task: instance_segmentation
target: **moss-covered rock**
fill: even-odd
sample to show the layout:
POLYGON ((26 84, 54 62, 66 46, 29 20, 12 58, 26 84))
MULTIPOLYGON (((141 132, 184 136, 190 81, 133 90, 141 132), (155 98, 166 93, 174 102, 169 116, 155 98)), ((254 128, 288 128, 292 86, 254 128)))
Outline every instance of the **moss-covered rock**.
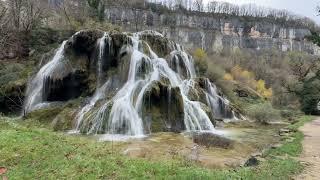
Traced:
POLYGON ((188 96, 192 101, 200 101, 202 103, 207 104, 206 97, 206 79, 204 78, 195 78, 193 81, 193 88, 190 88, 190 90, 188 96))
POLYGON ((67 107, 69 108, 64 108, 53 120, 51 124, 52 127, 54 131, 61 131, 70 130, 74 127, 74 123, 73 122, 75 118, 76 114, 76 112, 75 108, 73 108, 67 107))
POLYGON ((72 37, 67 43, 67 48, 71 48, 75 51, 80 54, 90 54, 96 46, 96 44, 97 40, 103 36, 104 32, 97 30, 87 30, 83 31, 80 31, 73 36, 72 37))
POLYGON ((159 81, 155 81, 149 88, 146 92, 144 96, 143 113, 144 120, 147 127, 145 129, 149 130, 152 132, 168 131, 175 132, 179 132, 185 130, 184 117, 184 108, 183 99, 179 88, 175 87, 171 87, 159 81))
POLYGON ((168 39, 161 36, 159 36, 152 34, 142 34, 141 37, 141 39, 145 41, 149 44, 151 48, 158 56, 163 58, 167 56, 172 50, 170 46, 169 40, 168 39))
POLYGON ((16 113, 21 113, 22 108, 23 104, 23 100, 25 96, 25 90, 28 80, 28 78, 32 71, 32 63, 28 62, 19 62, 4 61, 0 62, 0 112, 3 113, 7 114, 16 113))
MULTIPOLYGON (((114 103, 110 102, 106 104, 103 105, 107 108, 104 108, 104 111, 101 115, 98 111, 100 110, 97 105, 93 110, 92 110, 86 114, 84 114, 84 117, 81 126, 80 132, 84 134, 92 133, 95 134, 103 134, 107 132, 108 128, 108 123, 109 117, 113 104, 114 103), (95 118, 96 115, 100 115, 99 118, 100 119, 95 119, 95 118), (96 122, 96 120, 100 121, 98 122, 96 122)), ((101 107, 101 105, 98 106, 101 107)))
POLYGON ((231 140, 221 136, 210 133, 196 133, 192 135, 193 141, 198 144, 202 146, 204 146, 208 148, 212 147, 216 147, 225 149, 229 149, 233 147, 234 143, 235 142, 231 140))
POLYGON ((40 122, 41 124, 45 124, 49 126, 58 114, 63 111, 63 105, 59 104, 55 104, 57 105, 53 105, 50 107, 37 110, 34 111, 26 115, 28 116, 24 117, 29 120, 36 121, 40 122))

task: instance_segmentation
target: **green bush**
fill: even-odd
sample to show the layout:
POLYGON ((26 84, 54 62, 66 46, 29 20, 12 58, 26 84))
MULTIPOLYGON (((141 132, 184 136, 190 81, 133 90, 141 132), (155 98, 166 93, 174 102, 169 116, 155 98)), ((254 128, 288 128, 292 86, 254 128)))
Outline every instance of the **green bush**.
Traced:
POLYGON ((273 108, 270 103, 260 103, 258 104, 252 105, 247 108, 246 110, 246 114, 251 118, 262 124, 267 124, 273 121, 279 120, 281 119, 280 112, 280 111, 273 108))
POLYGON ((306 114, 319 115, 320 115, 320 111, 318 110, 318 106, 320 99, 320 71, 318 71, 316 76, 310 79, 305 81, 303 85, 303 88, 300 94, 301 97, 302 111, 306 113, 306 114))
POLYGON ((223 78, 225 74, 225 70, 220 66, 210 61, 208 63, 207 61, 207 66, 208 64, 206 75, 211 81, 216 82, 222 80, 223 80, 223 78))
POLYGON ((291 109, 282 109, 284 110, 280 110, 280 114, 282 118, 290 120, 294 120, 298 117, 302 116, 303 113, 300 111, 295 110, 291 109))

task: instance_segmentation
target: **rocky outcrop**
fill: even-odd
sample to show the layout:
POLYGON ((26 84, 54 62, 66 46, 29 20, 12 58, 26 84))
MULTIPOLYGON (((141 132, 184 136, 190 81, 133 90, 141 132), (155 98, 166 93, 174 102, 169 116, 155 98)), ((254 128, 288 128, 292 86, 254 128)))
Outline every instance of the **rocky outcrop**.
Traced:
POLYGON ((153 12, 150 10, 141 10, 122 7, 110 7, 105 10, 106 19, 110 22, 121 26, 128 31, 137 31, 147 29, 155 30, 160 32, 170 39, 183 45, 187 48, 203 48, 209 51, 220 52, 224 50, 231 50, 235 48, 245 49, 264 50, 295 51, 302 51, 311 54, 320 55, 320 49, 311 42, 305 40, 311 33, 309 29, 286 26, 274 22, 266 21, 259 21, 252 19, 246 19, 239 17, 218 17, 210 15, 198 14, 194 14, 190 15, 177 12, 167 12, 162 14, 158 12, 153 12))
POLYGON ((154 82, 146 92, 144 96, 144 106, 142 113, 146 122, 146 129, 148 133, 153 132, 167 132, 165 131, 174 132, 180 132, 186 129, 184 122, 184 106, 182 96, 179 88, 175 87, 171 87, 167 84, 158 81, 154 82))

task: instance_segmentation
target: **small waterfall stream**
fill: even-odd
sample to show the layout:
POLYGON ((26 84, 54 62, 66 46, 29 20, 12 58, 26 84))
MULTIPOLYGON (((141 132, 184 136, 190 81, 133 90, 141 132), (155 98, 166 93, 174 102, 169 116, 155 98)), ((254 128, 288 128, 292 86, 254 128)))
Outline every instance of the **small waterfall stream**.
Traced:
MULTIPOLYGON (((170 61, 159 57, 145 41, 149 54, 148 56, 142 49, 143 43, 141 36, 145 33, 152 33, 156 36, 162 36, 160 33, 151 32, 143 32, 127 35, 130 39, 133 45, 127 44, 124 48, 130 56, 130 62, 127 80, 111 99, 107 99, 106 95, 111 85, 111 77, 105 77, 103 70, 103 65, 106 57, 105 48, 110 48, 112 41, 111 37, 106 33, 101 38, 97 40, 98 55, 97 66, 97 85, 96 91, 88 103, 79 110, 76 119, 75 132, 91 134, 106 134, 105 139, 120 139, 124 137, 143 137, 145 134, 143 109, 145 100, 145 96, 147 92, 155 82, 161 81, 163 78, 168 79, 169 86, 167 92, 167 97, 168 104, 166 117, 170 119, 171 107, 173 106, 172 97, 173 99, 172 88, 177 88, 180 90, 183 102, 183 120, 186 131, 202 131, 215 132, 214 126, 210 119, 209 115, 204 111, 200 102, 190 100, 189 95, 190 90, 194 87, 194 79, 198 76, 196 75, 192 57, 187 54, 180 45, 173 43, 173 50, 170 55, 173 57, 170 61)), ((64 56, 64 51, 65 41, 58 50, 52 60, 45 65, 41 69, 31 81, 28 88, 25 106, 25 111, 29 112, 41 106, 46 101, 43 97, 45 93, 44 85, 47 77, 53 76, 66 75, 63 72, 71 71, 64 56), (64 68, 69 68, 68 70, 64 70, 64 68)), ((216 88, 207 78, 205 91, 207 104, 213 112, 218 118, 223 118, 224 112, 220 105, 228 102, 218 95, 216 88)))
POLYGON ((27 113, 45 106, 46 105, 45 100, 46 91, 45 88, 46 82, 51 76, 55 76, 58 79, 62 78, 66 73, 68 71, 70 71, 70 66, 69 66, 67 61, 64 60, 64 48, 67 41, 64 41, 56 52, 54 57, 47 64, 43 66, 40 70, 32 79, 29 83, 26 94, 27 94, 27 97, 24 102, 24 113, 27 113))

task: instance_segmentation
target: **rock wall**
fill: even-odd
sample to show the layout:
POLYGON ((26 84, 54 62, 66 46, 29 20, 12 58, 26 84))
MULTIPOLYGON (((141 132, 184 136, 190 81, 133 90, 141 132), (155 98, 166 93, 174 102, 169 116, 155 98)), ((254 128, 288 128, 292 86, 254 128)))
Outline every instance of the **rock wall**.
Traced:
POLYGON ((309 29, 290 27, 285 27, 279 24, 272 22, 252 20, 245 19, 241 17, 232 17, 224 18, 199 14, 187 15, 178 12, 161 14, 150 10, 145 10, 117 7, 108 7, 105 11, 106 20, 115 24, 122 26, 125 31, 139 31, 149 29, 159 31, 172 40, 182 44, 189 49, 200 47, 209 51, 218 52, 225 50, 231 50, 237 48, 244 49, 265 50, 296 51, 303 51, 309 53, 309 54, 320 55, 320 48, 312 43, 306 40, 306 36, 312 35, 309 29))

